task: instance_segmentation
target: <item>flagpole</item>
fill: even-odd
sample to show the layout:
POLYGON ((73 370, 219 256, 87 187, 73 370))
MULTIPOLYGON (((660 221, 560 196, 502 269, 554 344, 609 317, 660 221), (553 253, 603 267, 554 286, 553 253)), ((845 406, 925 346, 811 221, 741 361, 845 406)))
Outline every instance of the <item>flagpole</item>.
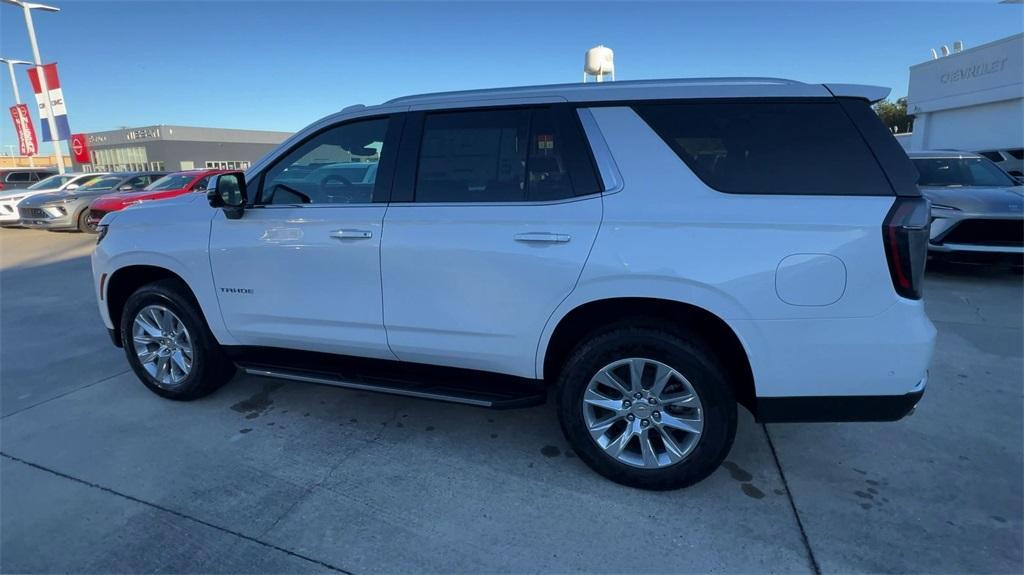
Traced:
POLYGON ((62 152, 60 146, 60 136, 53 113, 53 107, 38 46, 31 14, 31 4, 23 3, 23 9, 37 71, 38 80, 46 103, 46 115, 50 130, 51 139, 59 173, 63 176, 65 169, 62 152))
POLYGON ((60 146, 60 135, 58 131, 52 108, 53 106, 46 80, 39 49, 37 42, 31 12, 34 8, 51 12, 58 12, 60 8, 18 0, 1 0, 5 3, 17 5, 22 8, 34 57, 38 79, 43 96, 45 116, 47 120, 59 173, 64 175, 65 169, 62 152, 60 146))

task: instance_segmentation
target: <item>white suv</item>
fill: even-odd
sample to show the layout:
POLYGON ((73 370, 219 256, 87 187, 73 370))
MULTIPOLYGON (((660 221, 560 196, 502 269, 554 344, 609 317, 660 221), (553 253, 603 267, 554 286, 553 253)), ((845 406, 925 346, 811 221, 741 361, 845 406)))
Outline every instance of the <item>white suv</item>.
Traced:
POLYGON ((654 490, 691 485, 713 472, 731 449, 740 404, 763 422, 897 420, 911 411, 924 392, 935 333, 920 300, 928 237, 928 206, 915 187, 917 172, 869 106, 889 90, 869 86, 815 85, 776 79, 748 78, 625 82, 486 90, 407 97, 372 107, 355 106, 308 126, 246 172, 221 175, 209 193, 138 205, 104 217, 92 262, 101 317, 142 382, 160 396, 187 401, 212 392, 239 369, 250 374, 492 407, 535 405, 552 391, 569 444, 589 466, 614 481, 654 490))

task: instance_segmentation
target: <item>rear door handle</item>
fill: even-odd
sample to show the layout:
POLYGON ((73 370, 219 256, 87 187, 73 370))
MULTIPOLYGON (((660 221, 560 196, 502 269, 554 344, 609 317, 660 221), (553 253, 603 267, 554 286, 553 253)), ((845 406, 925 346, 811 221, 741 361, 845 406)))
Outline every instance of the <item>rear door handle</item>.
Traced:
POLYGON ((367 239, 372 238, 372 232, 367 230, 340 229, 342 230, 337 230, 330 233, 330 237, 337 239, 367 239))
POLYGON ((514 238, 516 241, 532 243, 565 243, 570 241, 571 236, 566 234, 559 234, 547 232, 531 232, 527 233, 514 234, 514 238))

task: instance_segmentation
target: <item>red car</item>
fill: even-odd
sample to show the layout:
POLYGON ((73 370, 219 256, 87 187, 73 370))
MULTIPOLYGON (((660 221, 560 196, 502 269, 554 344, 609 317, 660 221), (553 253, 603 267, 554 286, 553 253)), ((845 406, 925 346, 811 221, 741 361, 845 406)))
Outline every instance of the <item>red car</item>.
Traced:
POLYGON ((140 191, 135 192, 107 194, 96 198, 89 206, 88 225, 95 227, 105 214, 145 201, 150 201, 170 198, 194 191, 204 191, 211 176, 227 172, 223 170, 192 170, 169 174, 155 181, 140 191))

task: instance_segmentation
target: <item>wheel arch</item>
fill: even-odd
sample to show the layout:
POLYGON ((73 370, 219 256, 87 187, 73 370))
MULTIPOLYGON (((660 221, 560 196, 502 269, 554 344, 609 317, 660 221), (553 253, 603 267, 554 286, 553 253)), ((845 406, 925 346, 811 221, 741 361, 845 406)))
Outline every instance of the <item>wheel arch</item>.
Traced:
POLYGON ((589 334, 607 325, 630 319, 651 319, 668 322, 684 328, 689 333, 699 336, 715 351, 719 353, 738 402, 756 416, 756 388, 748 353, 741 339, 730 325, 716 314, 702 307, 684 302, 654 297, 611 297, 586 302, 576 306, 563 315, 552 330, 546 343, 542 341, 538 362, 541 377, 546 381, 554 381, 561 366, 578 343, 589 334))
POLYGON ((159 266, 142 264, 134 264, 122 267, 113 272, 107 280, 105 289, 104 300, 110 320, 114 327, 114 333, 115 343, 119 346, 123 345, 119 328, 124 306, 131 294, 144 285, 167 279, 173 279, 179 281, 187 292, 188 296, 198 303, 198 299, 186 281, 178 274, 167 268, 159 266))

